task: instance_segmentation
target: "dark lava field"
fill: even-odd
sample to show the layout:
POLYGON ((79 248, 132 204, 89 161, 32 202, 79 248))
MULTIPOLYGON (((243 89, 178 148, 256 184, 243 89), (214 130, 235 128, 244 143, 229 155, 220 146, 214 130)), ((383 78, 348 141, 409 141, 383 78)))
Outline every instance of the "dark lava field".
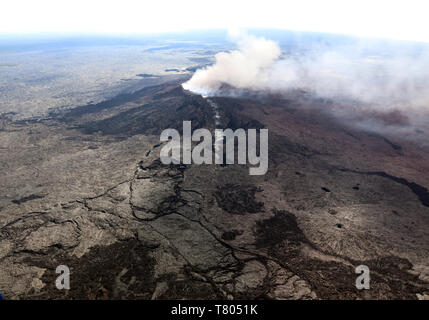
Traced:
MULTIPOLYGON (((421 299, 429 297, 429 176, 428 148, 412 140, 363 130, 333 115, 330 111, 335 102, 313 98, 301 91, 279 96, 272 94, 204 98, 184 90, 181 86, 188 76, 168 76, 133 93, 121 94, 109 100, 67 110, 52 110, 49 115, 28 120, 14 120, 5 113, 0 118, 0 287, 6 299, 421 299), (163 165, 160 160, 160 135, 163 129, 174 128, 180 131, 184 120, 192 121, 192 128, 269 129, 269 166, 266 175, 250 176, 248 165, 163 165), (55 286, 57 265, 67 265, 71 270, 70 290, 60 291, 55 286), (371 290, 357 290, 355 267, 367 265, 371 272, 371 290), (210 101, 218 106, 218 119, 210 101)), ((392 114, 379 114, 383 121, 397 121, 392 114)), ((429 131, 418 131, 426 139, 429 131)))

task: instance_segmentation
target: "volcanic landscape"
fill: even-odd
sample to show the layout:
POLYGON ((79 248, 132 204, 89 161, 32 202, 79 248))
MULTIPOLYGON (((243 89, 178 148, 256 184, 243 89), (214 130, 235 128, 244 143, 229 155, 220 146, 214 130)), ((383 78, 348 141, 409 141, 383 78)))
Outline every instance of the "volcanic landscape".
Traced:
MULTIPOLYGON (((143 88, 96 103, 69 109, 54 109, 46 116, 22 120, 3 113, 0 123, 0 289, 6 299, 426 299, 429 295, 429 150, 422 142, 429 138, 429 126, 414 129, 416 139, 366 131, 334 116, 335 102, 328 99, 318 99, 301 90, 280 94, 252 93, 204 98, 181 87, 190 75, 182 74, 142 80, 143 88), (267 128, 269 132, 269 167, 266 175, 250 176, 247 165, 163 165, 160 160, 160 135, 163 129, 174 128, 181 131, 183 120, 191 120, 193 129, 238 128, 267 128), (371 271, 371 290, 357 290, 355 267, 366 264, 371 271), (70 290, 58 290, 55 286, 57 265, 67 265, 71 270, 70 290)), ((385 122, 401 121, 401 115, 381 112, 375 116, 385 122)))

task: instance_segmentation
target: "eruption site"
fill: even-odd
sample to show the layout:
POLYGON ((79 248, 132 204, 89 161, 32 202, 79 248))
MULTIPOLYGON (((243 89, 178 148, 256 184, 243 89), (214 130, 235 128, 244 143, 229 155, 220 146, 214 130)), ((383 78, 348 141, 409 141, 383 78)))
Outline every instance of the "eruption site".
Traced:
POLYGON ((268 81, 268 68, 274 64, 279 58, 281 54, 281 49, 275 42, 261 37, 256 37, 244 34, 244 35, 235 36, 235 40, 238 46, 238 50, 234 50, 230 52, 221 52, 215 55, 216 63, 213 65, 196 71, 193 77, 188 81, 183 84, 183 88, 205 96, 216 95, 223 84, 227 84, 237 89, 241 89, 257 87, 261 81, 268 81))

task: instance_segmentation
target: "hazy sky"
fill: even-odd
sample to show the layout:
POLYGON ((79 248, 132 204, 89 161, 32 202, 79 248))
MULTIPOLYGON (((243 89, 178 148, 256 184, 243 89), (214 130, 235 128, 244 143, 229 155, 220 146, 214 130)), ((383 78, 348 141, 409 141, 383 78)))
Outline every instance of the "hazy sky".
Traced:
POLYGON ((429 0, 296 0, 292 1, 282 0, 278 1, 268 0, 251 1, 227 0, 178 0, 174 1, 158 0, 76 0, 72 1, 54 0, 1 0, 0 5, 0 33, 59 32, 133 33, 151 33, 214 28, 275 28, 308 31, 315 31, 422 41, 429 42, 429 0))

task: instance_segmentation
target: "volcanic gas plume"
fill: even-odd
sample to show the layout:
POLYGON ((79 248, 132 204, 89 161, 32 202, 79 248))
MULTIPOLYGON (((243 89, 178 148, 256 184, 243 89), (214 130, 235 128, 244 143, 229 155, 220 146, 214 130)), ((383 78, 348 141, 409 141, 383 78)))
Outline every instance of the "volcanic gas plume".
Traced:
POLYGON ((257 87, 263 80, 268 81, 268 68, 272 66, 279 58, 281 53, 280 47, 273 41, 258 37, 247 35, 241 35, 236 40, 239 49, 228 52, 221 52, 215 55, 216 63, 204 69, 197 70, 193 77, 187 82, 183 84, 183 88, 203 95, 215 95, 223 83, 238 88, 250 88, 257 87))
MULTIPOLYGON (((393 112, 404 113, 418 121, 422 113, 429 112, 429 50, 416 50, 419 44, 407 43, 395 43, 395 51, 375 41, 360 40, 353 43, 338 45, 306 44, 307 48, 301 51, 282 51, 276 42, 242 33, 233 37, 238 49, 216 54, 214 64, 203 69, 197 70, 191 79, 183 84, 183 88, 205 96, 225 95, 224 88, 235 88, 238 95, 242 89, 263 92, 285 93, 291 90, 299 89, 318 97, 332 99, 341 103, 346 102, 354 108, 351 112, 356 113, 356 105, 364 112, 389 113, 393 112)), ((343 106, 333 113, 343 116, 349 112, 343 106)))

